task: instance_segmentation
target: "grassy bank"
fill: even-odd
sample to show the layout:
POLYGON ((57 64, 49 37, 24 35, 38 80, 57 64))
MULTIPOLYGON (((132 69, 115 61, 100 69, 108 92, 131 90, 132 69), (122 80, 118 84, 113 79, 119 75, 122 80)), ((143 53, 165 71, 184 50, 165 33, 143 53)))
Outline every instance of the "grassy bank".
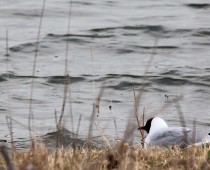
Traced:
MULTIPOLYGON (((56 151, 50 151, 43 145, 35 145, 34 143, 28 151, 16 151, 12 154, 9 162, 17 169, 24 170, 48 170, 52 169, 61 170, 65 170, 69 169, 74 170, 83 169, 88 170, 97 169, 95 170, 106 169, 129 169, 133 170, 138 169, 210 169, 210 148, 206 146, 202 147, 197 147, 193 146, 183 149, 178 148, 168 149, 154 148, 148 149, 144 149, 139 146, 131 147, 125 144, 118 147, 114 149, 104 149, 100 150, 84 148, 77 150, 72 149, 74 148, 65 149, 61 148, 56 151)), ((9 169, 6 164, 5 157, 3 153, 0 159, 0 169, 9 169)), ((1 147, 1 154, 3 150, 1 147)))

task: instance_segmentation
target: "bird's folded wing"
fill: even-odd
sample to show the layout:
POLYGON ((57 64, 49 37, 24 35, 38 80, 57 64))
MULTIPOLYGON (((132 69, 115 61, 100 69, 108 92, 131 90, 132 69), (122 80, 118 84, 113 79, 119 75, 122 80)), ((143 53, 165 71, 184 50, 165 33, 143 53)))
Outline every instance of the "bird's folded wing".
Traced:
POLYGON ((192 133, 191 129, 183 127, 174 128, 172 127, 170 128, 163 129, 160 131, 157 132, 159 133, 153 133, 155 134, 151 135, 149 141, 149 145, 154 146, 163 146, 165 147, 174 145, 183 146, 183 147, 187 145, 192 139, 192 133))

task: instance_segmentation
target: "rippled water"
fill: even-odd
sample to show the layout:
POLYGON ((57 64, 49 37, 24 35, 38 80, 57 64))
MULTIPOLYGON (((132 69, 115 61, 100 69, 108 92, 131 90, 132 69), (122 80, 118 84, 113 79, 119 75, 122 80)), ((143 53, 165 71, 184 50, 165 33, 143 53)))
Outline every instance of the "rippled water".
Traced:
MULTIPOLYGON (((47 0, 44 14, 35 75, 34 80, 34 91, 32 108, 34 115, 34 122, 37 136, 55 130, 55 110, 60 116, 63 99, 66 44, 69 43, 68 72, 70 76, 70 92, 66 106, 64 123, 66 128, 72 131, 70 112, 73 112, 74 132, 77 127, 79 116, 83 115, 78 133, 84 138, 87 136, 95 98, 103 87, 104 91, 100 101, 100 112, 96 118, 96 122, 106 136, 112 137, 115 132, 114 117, 116 118, 117 136, 122 137, 130 116, 134 109, 133 84, 137 94, 145 83, 144 92, 139 105, 140 113, 145 106, 146 118, 157 114, 166 119, 171 126, 181 124, 174 104, 158 113, 158 111, 163 105, 179 96, 183 96, 180 105, 188 125, 192 127, 192 123, 195 118, 198 126, 209 128, 210 118, 210 58, 209 54, 210 36, 210 1, 198 1, 194 0, 180 1, 143 1, 133 0, 132 2, 124 0, 112 1, 98 1, 94 0, 88 1, 72 1, 71 11, 70 34, 67 33, 69 2, 65 0, 47 0), (155 57, 150 64, 151 56, 155 57)), ((0 5, 0 55, 0 137, 9 139, 9 134, 5 117, 11 113, 13 118, 13 133, 16 141, 28 139, 28 118, 34 55, 36 47, 36 41, 42 5, 42 1, 1 0, 0 5), (8 31, 9 57, 5 56, 6 52, 6 29, 8 31)), ((93 136, 101 136, 94 125, 93 136)), ((135 136, 139 141, 139 133, 135 132, 135 136)))

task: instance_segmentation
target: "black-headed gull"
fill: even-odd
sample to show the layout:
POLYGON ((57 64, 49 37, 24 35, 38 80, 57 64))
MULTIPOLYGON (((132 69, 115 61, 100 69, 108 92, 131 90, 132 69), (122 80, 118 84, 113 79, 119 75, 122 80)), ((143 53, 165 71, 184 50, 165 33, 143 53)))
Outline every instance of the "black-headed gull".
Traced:
POLYGON ((155 117, 147 120, 145 126, 140 127, 140 129, 145 130, 148 134, 145 139, 144 144, 145 147, 157 146, 164 147, 178 146, 182 148, 187 146, 191 144, 201 144, 210 142, 210 138, 209 134, 204 131, 200 130, 193 130, 189 128, 185 127, 169 127, 163 119, 159 117, 155 117))

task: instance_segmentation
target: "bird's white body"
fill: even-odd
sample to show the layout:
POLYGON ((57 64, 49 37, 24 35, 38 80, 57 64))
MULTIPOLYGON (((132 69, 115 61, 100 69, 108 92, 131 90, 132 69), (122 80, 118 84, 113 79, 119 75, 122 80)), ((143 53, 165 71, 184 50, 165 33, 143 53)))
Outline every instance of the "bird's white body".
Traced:
POLYGON ((194 131, 189 128, 185 127, 169 127, 163 119, 158 117, 154 117, 151 122, 151 126, 148 134, 145 140, 144 146, 147 148, 148 147, 154 146, 167 147, 176 146, 185 147, 191 144, 200 144, 210 142, 210 137, 205 131, 201 131, 195 130, 194 131))

